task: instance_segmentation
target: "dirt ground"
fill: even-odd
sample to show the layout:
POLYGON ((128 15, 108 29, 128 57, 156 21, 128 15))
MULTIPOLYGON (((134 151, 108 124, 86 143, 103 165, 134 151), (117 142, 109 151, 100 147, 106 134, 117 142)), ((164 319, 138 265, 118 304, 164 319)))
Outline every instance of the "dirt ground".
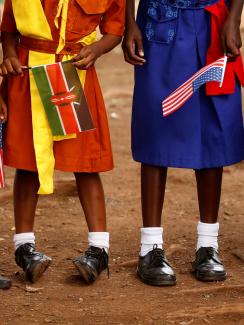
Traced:
POLYGON ((141 225, 139 183, 139 165, 132 161, 130 150, 130 118, 133 77, 131 68, 123 62, 121 54, 118 49, 101 60, 97 65, 105 98, 109 117, 116 166, 115 170, 102 176, 105 187, 109 229, 111 233, 110 280, 105 272, 93 286, 87 286, 81 281, 70 260, 86 247, 87 230, 84 216, 79 204, 72 174, 56 173, 56 194, 40 198, 36 220, 36 231, 38 248, 53 257, 53 264, 41 280, 36 285, 26 284, 22 273, 14 263, 12 237, 14 233, 12 199, 13 170, 6 169, 7 187, 0 194, 0 273, 9 276, 13 282, 12 290, 0 292, 0 325, 62 324, 66 325, 113 324, 125 325, 130 324, 178 324, 182 325, 221 324, 244 324, 244 258, 241 254, 244 250, 244 196, 243 192, 244 182, 244 164, 225 168, 221 212, 221 234, 220 238, 221 254, 229 274, 228 279, 223 283, 205 283, 197 282, 190 272, 195 247, 198 213, 194 174, 191 170, 170 170, 169 174, 163 222, 165 229, 165 245, 167 254, 177 273, 178 285, 170 288, 160 288, 147 286, 138 281, 135 275, 136 262, 139 248, 139 229, 141 225), (112 63, 113 73, 109 71, 112 63))
POLYGON ((106 196, 109 228, 111 236, 110 280, 104 273, 94 285, 88 286, 83 283, 71 263, 71 258, 86 248, 87 227, 77 197, 74 180, 72 174, 56 173, 56 191, 53 196, 41 197, 37 210, 36 229, 38 248, 53 257, 54 262, 43 278, 35 285, 25 283, 23 275, 14 263, 12 242, 13 228, 12 188, 13 170, 7 169, 7 187, 0 195, 0 222, 1 226, 0 265, 0 272, 11 277, 13 281, 13 289, 0 293, 0 325, 29 324, 133 324, 244 324, 244 262, 236 257, 240 248, 244 251, 243 237, 244 231, 243 211, 244 207, 243 185, 244 181, 244 165, 239 165, 225 169, 221 214, 221 235, 220 239, 222 256, 229 273, 229 279, 223 283, 201 283, 196 281, 190 273, 190 263, 194 255, 195 241, 195 231, 198 215, 194 175, 191 170, 170 170, 167 191, 164 218, 166 249, 170 260, 176 270, 178 278, 178 286, 171 288, 154 288, 140 283, 135 275, 135 269, 139 246, 140 210, 139 181, 139 166, 132 161, 130 150, 130 117, 133 76, 131 68, 123 62, 121 55, 118 50, 103 58, 98 67, 109 115, 116 167, 114 171, 103 175, 106 196), (108 74, 110 63, 113 62, 113 74, 108 74))

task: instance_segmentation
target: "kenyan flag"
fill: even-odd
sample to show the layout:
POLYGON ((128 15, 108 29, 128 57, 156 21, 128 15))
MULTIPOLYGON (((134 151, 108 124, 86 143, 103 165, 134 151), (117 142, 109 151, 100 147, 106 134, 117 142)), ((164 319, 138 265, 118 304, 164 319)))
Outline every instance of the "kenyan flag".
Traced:
POLYGON ((53 64, 33 67, 32 70, 35 80, 49 123, 53 136, 66 135, 94 129, 94 127, 89 109, 79 77, 75 67, 69 62, 62 62, 53 64))

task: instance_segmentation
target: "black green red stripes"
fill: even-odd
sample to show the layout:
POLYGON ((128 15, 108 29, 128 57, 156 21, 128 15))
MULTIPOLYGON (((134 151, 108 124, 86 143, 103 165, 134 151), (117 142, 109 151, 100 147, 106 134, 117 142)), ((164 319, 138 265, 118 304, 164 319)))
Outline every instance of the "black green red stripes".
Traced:
POLYGON ((80 132, 94 128, 89 109, 78 74, 75 67, 69 62, 63 62, 54 64, 35 67, 32 70, 38 90, 40 94, 42 101, 49 123, 53 136, 62 135, 66 135, 80 132))

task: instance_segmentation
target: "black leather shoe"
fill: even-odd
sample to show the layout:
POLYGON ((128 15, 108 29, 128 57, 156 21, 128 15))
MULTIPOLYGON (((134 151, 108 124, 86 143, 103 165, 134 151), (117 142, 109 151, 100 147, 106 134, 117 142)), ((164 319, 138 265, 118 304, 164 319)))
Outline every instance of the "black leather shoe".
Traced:
POLYGON ((52 261, 53 260, 49 257, 41 253, 35 251, 35 245, 30 243, 25 243, 27 244, 22 245, 16 250, 15 255, 15 260, 18 266, 22 268, 25 272, 28 280, 33 283, 37 281, 43 274, 50 265, 52 261))
POLYGON ((5 277, 0 276, 0 289, 9 289, 11 286, 12 285, 11 280, 5 277))
POLYGON ((147 284, 157 286, 170 286, 176 284, 176 276, 172 268, 166 258, 163 250, 159 248, 155 245, 152 251, 143 257, 139 257, 139 260, 137 270, 137 274, 142 281, 147 284))
POLYGON ((83 254, 79 255, 81 256, 76 257, 73 259, 73 263, 79 272, 82 277, 88 284, 92 284, 97 278, 102 271, 106 269, 107 269, 109 273, 108 264, 108 255, 105 250, 97 247, 91 246, 90 246, 83 256, 83 254))
POLYGON ((222 281, 226 279, 227 277, 227 273, 225 270, 223 263, 220 261, 217 250, 212 247, 200 247, 196 253, 196 257, 194 262, 192 263, 193 271, 195 274, 196 279, 202 281, 222 281))

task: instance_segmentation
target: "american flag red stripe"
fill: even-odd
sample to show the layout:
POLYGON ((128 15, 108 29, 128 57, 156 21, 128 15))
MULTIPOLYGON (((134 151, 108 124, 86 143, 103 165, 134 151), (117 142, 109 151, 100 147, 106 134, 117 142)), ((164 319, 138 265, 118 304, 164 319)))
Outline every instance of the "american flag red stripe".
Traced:
POLYGON ((184 93, 185 90, 186 92, 190 89, 192 89, 192 83, 194 79, 195 79, 204 73, 209 69, 213 67, 222 67, 222 64, 216 63, 218 64, 213 64, 215 63, 203 68, 199 71, 191 78, 178 88, 164 101, 164 107, 168 107, 174 100, 176 98, 178 99, 180 94, 184 93))
POLYGON ((205 72, 209 69, 215 66, 216 67, 222 67, 225 59, 224 57, 220 59, 207 66, 204 67, 196 73, 189 79, 173 92, 164 102, 166 103, 172 98, 180 92, 191 85, 191 82, 205 72))
POLYGON ((2 124, 0 121, 0 188, 4 188, 5 184, 4 174, 3 161, 3 153, 2 144, 3 146, 2 137, 2 124))
POLYGON ((211 70, 216 68, 220 68, 223 69, 222 76, 220 83, 223 81, 223 77, 224 75, 227 58, 223 57, 210 64, 209 65, 204 67, 196 73, 189 79, 178 88, 162 102, 163 114, 165 116, 167 116, 178 110, 189 98, 193 95, 194 91, 193 83, 199 78, 210 71, 211 70))

